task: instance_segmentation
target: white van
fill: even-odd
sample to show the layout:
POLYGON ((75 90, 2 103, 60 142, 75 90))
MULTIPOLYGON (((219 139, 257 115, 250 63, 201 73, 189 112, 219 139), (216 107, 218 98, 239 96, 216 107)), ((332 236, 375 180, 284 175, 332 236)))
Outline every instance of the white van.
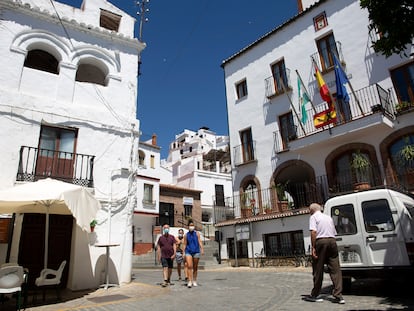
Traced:
POLYGON ((375 189, 334 197, 325 202, 324 212, 333 218, 337 232, 337 242, 345 289, 349 289, 351 282, 351 277, 357 278, 374 277, 385 277, 391 274, 394 276, 398 272, 414 271, 414 199, 407 195, 388 189, 375 189))

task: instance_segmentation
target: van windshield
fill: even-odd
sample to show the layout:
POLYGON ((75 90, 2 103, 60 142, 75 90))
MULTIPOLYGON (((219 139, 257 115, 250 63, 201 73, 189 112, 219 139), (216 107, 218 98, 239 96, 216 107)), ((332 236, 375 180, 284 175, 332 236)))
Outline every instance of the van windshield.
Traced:
POLYGON ((335 227, 338 235, 349 235, 357 233, 357 225, 356 227, 354 208, 352 204, 345 204, 343 205, 334 206, 331 210, 331 216, 334 222, 335 227))
POLYGON ((378 200, 366 201, 362 203, 362 209, 364 220, 365 228, 367 232, 390 231, 394 230, 395 227, 390 208, 387 199, 380 199, 378 200))

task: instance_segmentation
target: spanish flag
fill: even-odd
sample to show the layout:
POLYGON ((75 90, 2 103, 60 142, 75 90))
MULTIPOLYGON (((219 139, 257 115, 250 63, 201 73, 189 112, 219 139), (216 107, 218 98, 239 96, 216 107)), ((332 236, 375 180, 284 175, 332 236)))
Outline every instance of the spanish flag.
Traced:
POLYGON ((331 99, 330 93, 328 87, 325 82, 323 78, 316 65, 315 63, 315 74, 319 89, 321 97, 325 101, 331 106, 332 102, 332 97, 331 99))
POLYGON ((335 109, 328 109, 314 115, 313 119, 315 128, 320 128, 327 125, 332 123, 336 123, 337 119, 336 113, 335 109))

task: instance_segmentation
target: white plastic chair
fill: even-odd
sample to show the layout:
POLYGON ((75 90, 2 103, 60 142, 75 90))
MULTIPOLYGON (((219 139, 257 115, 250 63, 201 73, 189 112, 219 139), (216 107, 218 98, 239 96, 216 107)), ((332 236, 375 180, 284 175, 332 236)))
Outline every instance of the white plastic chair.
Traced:
POLYGON ((0 268, 0 294, 4 294, 17 293, 17 309, 20 310, 21 294, 22 288, 22 284, 24 281, 24 274, 23 267, 16 265, 5 265, 0 268))
POLYGON ((35 281, 35 285, 38 287, 43 287, 43 302, 45 299, 45 293, 46 287, 56 287, 57 293, 57 298, 60 300, 59 286, 61 282, 61 279, 64 268, 66 264, 66 260, 62 261, 62 262, 57 270, 46 268, 41 271, 40 275, 35 281))

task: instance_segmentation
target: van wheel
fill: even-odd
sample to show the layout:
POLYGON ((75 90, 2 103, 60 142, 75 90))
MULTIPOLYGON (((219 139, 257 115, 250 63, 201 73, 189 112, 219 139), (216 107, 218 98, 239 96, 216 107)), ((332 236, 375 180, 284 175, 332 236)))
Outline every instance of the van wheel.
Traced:
POLYGON ((345 292, 347 293, 351 291, 352 282, 352 278, 350 277, 344 277, 342 281, 343 289, 344 294, 345 292))

